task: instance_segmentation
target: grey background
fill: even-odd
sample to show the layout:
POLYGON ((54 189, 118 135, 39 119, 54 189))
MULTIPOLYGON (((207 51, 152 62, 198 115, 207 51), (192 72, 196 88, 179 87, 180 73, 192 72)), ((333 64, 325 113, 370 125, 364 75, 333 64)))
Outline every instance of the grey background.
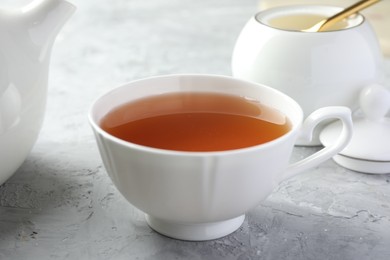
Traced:
MULTIPOLYGON (((93 100, 103 93, 127 81, 155 75, 178 73, 200 73, 231 74, 230 61, 235 40, 245 23, 258 9, 258 1, 252 0, 199 1, 179 0, 72 0, 79 9, 60 34, 54 47, 51 66, 46 118, 39 138, 29 157, 13 177, 0 187, 0 259, 390 259, 390 175, 367 175, 353 172, 340 167, 330 160, 318 167, 283 183, 260 205, 249 212, 243 226, 236 232, 221 239, 205 242, 188 242, 171 239, 157 234, 148 227, 141 212, 125 201, 112 184, 103 167, 87 118, 87 112, 93 100)), ((319 148, 295 148, 292 160, 298 160, 319 148)), ((390 61, 386 59, 386 83, 390 83, 390 61)))

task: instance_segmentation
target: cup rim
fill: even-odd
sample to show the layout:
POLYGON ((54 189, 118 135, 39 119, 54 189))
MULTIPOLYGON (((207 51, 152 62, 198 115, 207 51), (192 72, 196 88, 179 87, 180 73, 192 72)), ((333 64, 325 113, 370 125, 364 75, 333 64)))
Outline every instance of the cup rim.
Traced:
MULTIPOLYGON (((94 130, 105 138, 123 146, 149 153, 182 156, 197 156, 201 157, 213 155, 220 155, 237 154, 266 148, 284 140, 288 138, 301 127, 303 120, 303 111, 300 105, 292 98, 282 92, 268 86, 254 82, 243 80, 230 76, 214 74, 207 74, 185 73, 183 74, 168 74, 148 77, 127 82, 111 89, 97 97, 92 103, 89 109, 88 118, 90 124, 94 130), (299 111, 299 118, 296 123, 292 123, 291 129, 283 135, 277 138, 265 143, 242 148, 217 151, 187 151, 171 150, 151 147, 137 144, 123 140, 110 134, 102 129, 94 117, 95 108, 98 102, 105 97, 121 89, 127 88, 134 84, 154 79, 165 78, 173 78, 175 77, 199 77, 218 78, 232 80, 244 84, 248 84, 261 87, 278 94, 284 99, 287 100, 295 106, 299 111)), ((111 109, 116 107, 114 104, 111 109)))
POLYGON ((266 23, 259 18, 261 16, 277 15, 279 13, 285 14, 286 10, 297 12, 302 11, 309 14, 309 13, 313 14, 313 9, 318 15, 321 10, 334 10, 335 13, 344 9, 340 6, 324 5, 310 5, 300 4, 298 5, 278 6, 267 9, 256 13, 253 17, 256 22, 266 27, 285 32, 297 33, 308 34, 317 34, 338 33, 347 31, 352 30, 361 26, 366 22, 365 16, 359 12, 355 14, 357 16, 353 19, 358 19, 362 20, 355 25, 349 26, 348 27, 336 30, 323 31, 319 32, 307 32, 300 30, 288 29, 284 29, 279 27, 271 26, 270 24, 266 23))

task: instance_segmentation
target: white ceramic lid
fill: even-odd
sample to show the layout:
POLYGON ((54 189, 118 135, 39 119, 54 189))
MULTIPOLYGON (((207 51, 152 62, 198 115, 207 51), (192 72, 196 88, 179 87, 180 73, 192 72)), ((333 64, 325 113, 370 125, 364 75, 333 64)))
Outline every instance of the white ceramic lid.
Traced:
MULTIPOLYGON (((379 85, 372 85, 362 90, 360 97, 360 106, 363 114, 354 117, 354 131, 353 136, 348 146, 337 155, 333 159, 340 165, 353 170, 367 173, 380 174, 390 173, 390 119, 387 115, 390 109, 390 91, 379 85)), ((338 122, 334 122, 325 127, 320 136, 320 141, 326 146, 330 145, 337 137, 341 130, 341 124, 338 122)))

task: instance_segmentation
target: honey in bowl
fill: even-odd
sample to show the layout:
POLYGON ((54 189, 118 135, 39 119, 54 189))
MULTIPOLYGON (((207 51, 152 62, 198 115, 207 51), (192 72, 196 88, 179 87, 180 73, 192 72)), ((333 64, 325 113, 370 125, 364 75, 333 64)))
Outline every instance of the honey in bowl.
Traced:
MULTIPOLYGON (((285 30, 301 31, 309 28, 321 21, 329 17, 313 14, 291 14, 293 15, 278 16, 271 18, 267 21, 267 24, 272 27, 285 30)), ((348 19, 339 22, 330 27, 326 31, 332 31, 341 30, 349 27, 348 19)))
POLYGON ((215 93, 191 92, 179 92, 152 96, 128 102, 115 108, 99 121, 102 129, 114 136, 123 140, 140 145, 156 148, 179 151, 201 152, 214 151, 221 151, 244 148, 261 144, 271 141, 287 133, 291 128, 291 124, 288 118, 276 109, 260 104, 258 101, 238 96, 215 93))

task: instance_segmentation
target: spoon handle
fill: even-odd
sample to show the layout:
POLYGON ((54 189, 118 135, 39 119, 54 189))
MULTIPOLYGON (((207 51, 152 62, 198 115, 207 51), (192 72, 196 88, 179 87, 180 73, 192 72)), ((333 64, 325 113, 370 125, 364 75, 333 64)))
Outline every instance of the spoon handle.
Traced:
POLYGON ((329 18, 322 24, 318 30, 319 31, 323 31, 330 27, 339 21, 351 15, 356 13, 361 10, 370 6, 382 0, 362 0, 334 15, 329 18))

